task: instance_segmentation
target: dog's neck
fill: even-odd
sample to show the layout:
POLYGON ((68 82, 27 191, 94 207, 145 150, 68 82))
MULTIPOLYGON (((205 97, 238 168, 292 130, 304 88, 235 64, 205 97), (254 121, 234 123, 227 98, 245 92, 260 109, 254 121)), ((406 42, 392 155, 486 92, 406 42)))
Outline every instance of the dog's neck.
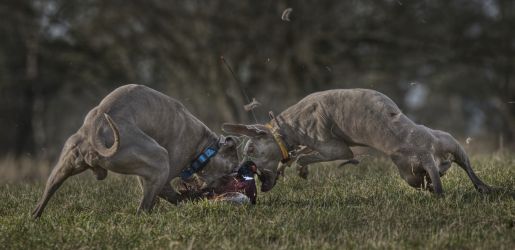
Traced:
POLYGON ((292 151, 293 147, 288 145, 288 144, 285 139, 285 133, 281 131, 281 128, 278 122, 275 118, 272 118, 272 120, 264 126, 268 128, 269 132, 278 146, 281 153, 281 162, 284 163, 290 161, 290 152, 292 151))
POLYGON ((283 118, 282 113, 275 118, 275 126, 278 126, 279 132, 282 138, 287 146, 289 151, 290 151, 296 148, 300 145, 302 145, 298 137, 299 137, 299 133, 296 132, 296 130, 293 125, 287 120, 283 118))
POLYGON ((217 134, 208 129, 206 129, 203 133, 203 135, 200 139, 197 145, 196 154, 199 154, 203 150, 208 147, 213 145, 214 143, 218 143, 219 137, 217 134))
MULTIPOLYGON (((299 149, 300 146, 307 146, 309 147, 316 144, 319 136, 326 136, 317 134, 317 130, 310 130, 314 123, 319 122, 327 122, 325 121, 314 121, 311 119, 318 119, 311 114, 306 115, 304 111, 290 108, 275 117, 279 123, 286 142, 292 149, 299 149)), ((323 118, 327 119, 326 117, 323 118)))

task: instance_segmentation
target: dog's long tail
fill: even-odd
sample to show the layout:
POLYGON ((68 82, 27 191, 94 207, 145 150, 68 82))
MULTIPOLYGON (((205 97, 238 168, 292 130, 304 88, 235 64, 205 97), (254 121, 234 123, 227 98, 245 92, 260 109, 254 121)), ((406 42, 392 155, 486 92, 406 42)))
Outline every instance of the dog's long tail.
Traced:
POLYGON ((90 142, 93 147, 101 156, 106 157, 111 157, 117 152, 120 145, 120 137, 119 130, 116 124, 108 114, 104 113, 104 117, 113 133, 114 142, 110 147, 106 147, 104 143, 101 140, 100 136, 99 136, 101 128, 101 124, 102 119, 99 114, 94 122, 93 133, 91 133, 90 142))

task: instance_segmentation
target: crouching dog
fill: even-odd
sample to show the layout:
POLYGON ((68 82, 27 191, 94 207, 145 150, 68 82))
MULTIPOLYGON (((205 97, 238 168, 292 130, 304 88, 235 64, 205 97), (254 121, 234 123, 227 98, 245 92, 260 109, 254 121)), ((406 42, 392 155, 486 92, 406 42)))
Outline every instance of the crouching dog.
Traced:
POLYGON ((383 152, 390 157, 397 167, 402 178, 412 187, 429 190, 442 195, 443 190, 440 178, 450 167, 453 162, 458 164, 467 174, 476 189, 481 192, 487 192, 491 189, 480 180, 473 170, 468 157, 461 145, 448 133, 416 124, 405 115, 390 98, 374 90, 362 89, 338 89, 314 93, 306 97, 281 113, 277 117, 271 116, 271 121, 265 125, 223 124, 223 130, 228 133, 245 135, 251 137, 247 143, 244 154, 255 162, 262 182, 261 191, 267 191, 273 188, 281 170, 277 167, 279 162, 288 163, 293 152, 305 152, 296 155, 297 163, 300 167, 300 175, 306 178, 308 165, 320 162, 339 160, 347 160, 347 163, 358 164, 350 147, 355 146, 368 146, 383 152))
POLYGON ((83 124, 76 133, 70 136, 66 142, 56 165, 49 176, 44 192, 33 213, 34 218, 40 217, 49 200, 67 178, 90 169, 99 181, 105 179, 109 170, 116 173, 138 176, 143 193, 138 212, 149 212, 153 207, 157 196, 174 204, 187 197, 178 193, 171 187, 170 182, 173 178, 180 176, 184 179, 189 179, 194 173, 202 180, 206 187, 221 185, 217 182, 223 177, 235 171, 238 166, 237 144, 235 138, 219 136, 213 132, 176 100, 145 86, 132 84, 119 87, 104 98, 100 103, 87 114, 83 124))

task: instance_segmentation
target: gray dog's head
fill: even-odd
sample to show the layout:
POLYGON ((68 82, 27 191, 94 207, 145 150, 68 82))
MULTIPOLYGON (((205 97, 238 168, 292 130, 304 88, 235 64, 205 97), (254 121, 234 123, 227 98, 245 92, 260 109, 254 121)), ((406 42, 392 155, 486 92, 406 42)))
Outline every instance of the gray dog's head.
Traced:
POLYGON ((221 184, 217 183, 222 180, 222 178, 228 175, 237 169, 239 163, 237 150, 238 140, 236 137, 224 137, 222 136, 218 143, 219 143, 219 149, 217 154, 210 160, 208 164, 203 170, 197 174, 208 187, 215 187, 221 184))
POLYGON ((261 182, 262 182, 261 191, 265 192, 270 190, 274 187, 278 175, 277 172, 278 163, 282 158, 280 150, 272 135, 266 126, 258 124, 254 125, 232 124, 224 124, 222 127, 223 131, 230 134, 236 134, 248 136, 250 139, 246 144, 244 150, 244 156, 245 156, 256 164, 258 171, 258 176, 261 182))

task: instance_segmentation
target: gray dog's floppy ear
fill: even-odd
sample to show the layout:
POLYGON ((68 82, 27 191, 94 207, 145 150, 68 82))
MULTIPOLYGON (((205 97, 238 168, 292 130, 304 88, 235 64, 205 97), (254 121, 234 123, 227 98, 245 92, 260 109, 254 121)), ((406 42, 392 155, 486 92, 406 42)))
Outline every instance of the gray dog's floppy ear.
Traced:
POLYGON ((233 124, 228 124, 226 123, 222 125, 222 129, 225 133, 232 134, 236 134, 245 135, 251 137, 256 137, 261 135, 265 135, 268 133, 267 132, 265 128, 259 128, 264 126, 259 125, 253 125, 233 124))

